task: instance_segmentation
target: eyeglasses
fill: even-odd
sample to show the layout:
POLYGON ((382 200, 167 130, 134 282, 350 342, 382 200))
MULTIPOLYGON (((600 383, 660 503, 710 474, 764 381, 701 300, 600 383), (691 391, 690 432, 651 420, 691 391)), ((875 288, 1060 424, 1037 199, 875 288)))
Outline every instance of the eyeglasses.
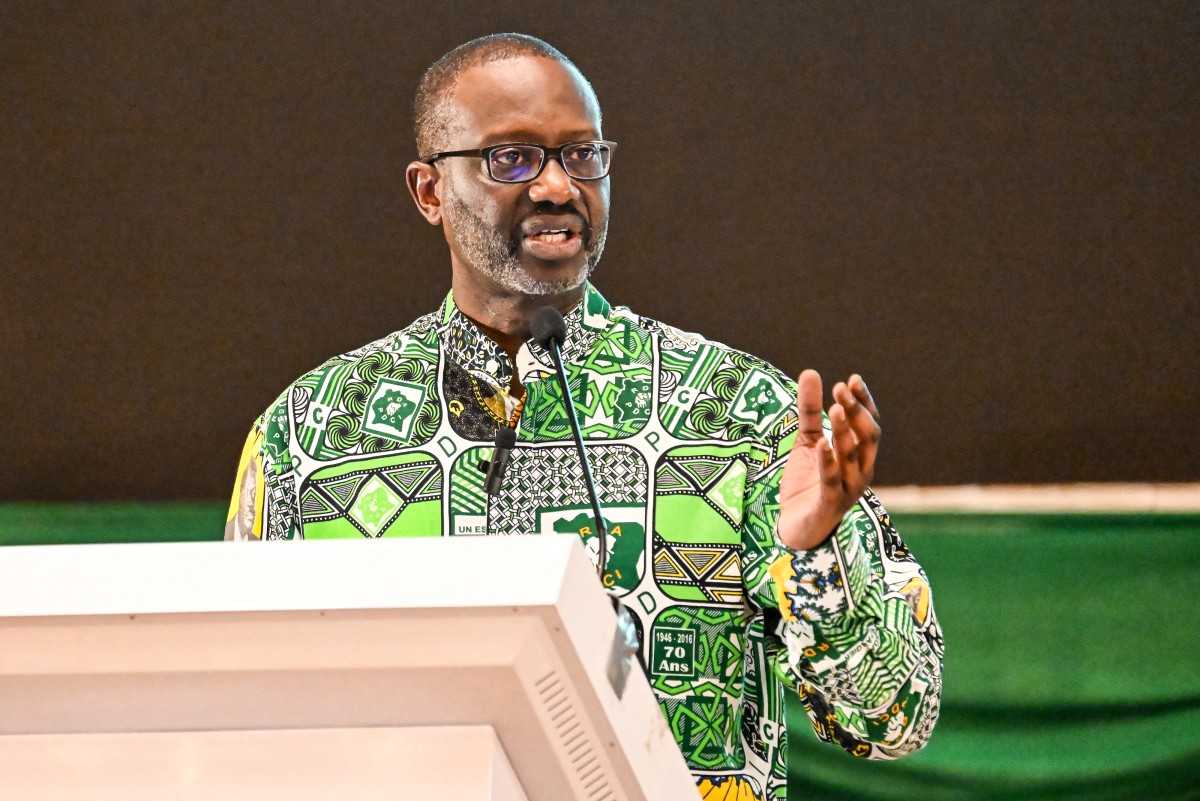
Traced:
POLYGON ((567 175, 578 180, 588 181, 603 178, 609 174, 612 155, 617 143, 603 140, 592 140, 567 143, 557 147, 544 147, 536 144, 514 143, 496 145, 484 148, 435 153, 422 160, 426 164, 432 164, 442 158, 461 156, 482 157, 490 178, 502 183, 520 183, 532 181, 540 175, 550 157, 558 161, 567 175))

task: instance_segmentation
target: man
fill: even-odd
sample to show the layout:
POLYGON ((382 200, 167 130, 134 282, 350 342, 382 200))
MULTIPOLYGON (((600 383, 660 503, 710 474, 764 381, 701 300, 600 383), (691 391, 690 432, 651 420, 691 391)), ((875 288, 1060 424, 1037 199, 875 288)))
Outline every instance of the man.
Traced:
POLYGON ((568 323, 563 352, 610 533, 605 584, 634 615, 651 684, 704 797, 781 799, 785 792, 784 685, 799 691, 819 736, 867 758, 893 758, 921 748, 937 719, 941 642, 925 578, 869 489, 880 429, 875 404, 860 376, 835 385, 827 420, 823 420, 821 378, 807 370, 795 384, 763 361, 610 305, 587 281, 603 252, 609 209, 609 172, 615 144, 602 139, 600 106, 588 82, 567 58, 543 41, 513 34, 471 41, 441 58, 423 77, 415 103, 419 159, 407 167, 407 185, 423 217, 442 230, 450 250, 452 290, 439 311, 357 351, 332 359, 294 383, 256 423, 247 442, 227 537, 247 528, 258 538, 419 536, 488 533, 578 532, 598 558, 590 506, 549 355, 530 339, 529 314, 547 304, 560 310, 568 323), (500 426, 516 426, 519 436, 500 496, 489 502, 478 466, 500 426))

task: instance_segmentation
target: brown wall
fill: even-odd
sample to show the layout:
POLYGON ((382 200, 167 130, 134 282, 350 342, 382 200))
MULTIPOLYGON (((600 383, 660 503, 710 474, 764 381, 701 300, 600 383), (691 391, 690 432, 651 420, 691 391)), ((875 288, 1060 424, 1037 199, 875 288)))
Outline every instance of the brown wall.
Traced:
POLYGON ((595 280, 612 301, 767 357, 791 373, 811 365, 831 377, 862 371, 885 411, 885 439, 876 483, 1200 479, 1198 355, 1200 4, 1112 2, 779 4, 595 4, 346 2, 144 3, 85 1, 0 6, 0 363, 2 367, 0 499, 216 498, 226 494, 248 425, 286 383, 326 357, 379 337, 434 307, 449 284, 445 247, 410 205, 401 172, 412 155, 410 98, 423 67, 452 46, 487 31, 519 30, 545 37, 573 57, 596 86, 605 110, 605 135, 619 141, 609 247, 595 280))

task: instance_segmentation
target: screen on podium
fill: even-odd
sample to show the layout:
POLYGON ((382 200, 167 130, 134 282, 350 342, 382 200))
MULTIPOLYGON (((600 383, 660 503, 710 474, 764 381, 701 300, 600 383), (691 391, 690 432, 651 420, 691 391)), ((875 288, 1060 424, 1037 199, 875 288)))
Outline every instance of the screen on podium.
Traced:
POLYGON ((697 791, 614 613, 577 538, 548 536, 277 543, 183 543, 12 547, 0 549, 0 790, 0 796, 26 799, 89 798, 451 798, 695 800, 697 791))

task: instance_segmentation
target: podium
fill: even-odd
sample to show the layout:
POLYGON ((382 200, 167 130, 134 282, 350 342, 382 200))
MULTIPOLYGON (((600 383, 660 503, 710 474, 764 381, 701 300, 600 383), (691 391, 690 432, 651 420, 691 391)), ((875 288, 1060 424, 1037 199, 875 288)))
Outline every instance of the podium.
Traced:
POLYGON ((37 801, 72 798, 155 799, 481 799, 532 801, 696 801, 695 785, 577 537, 535 536, 316 542, 21 546, 0 548, 0 797, 37 801))

